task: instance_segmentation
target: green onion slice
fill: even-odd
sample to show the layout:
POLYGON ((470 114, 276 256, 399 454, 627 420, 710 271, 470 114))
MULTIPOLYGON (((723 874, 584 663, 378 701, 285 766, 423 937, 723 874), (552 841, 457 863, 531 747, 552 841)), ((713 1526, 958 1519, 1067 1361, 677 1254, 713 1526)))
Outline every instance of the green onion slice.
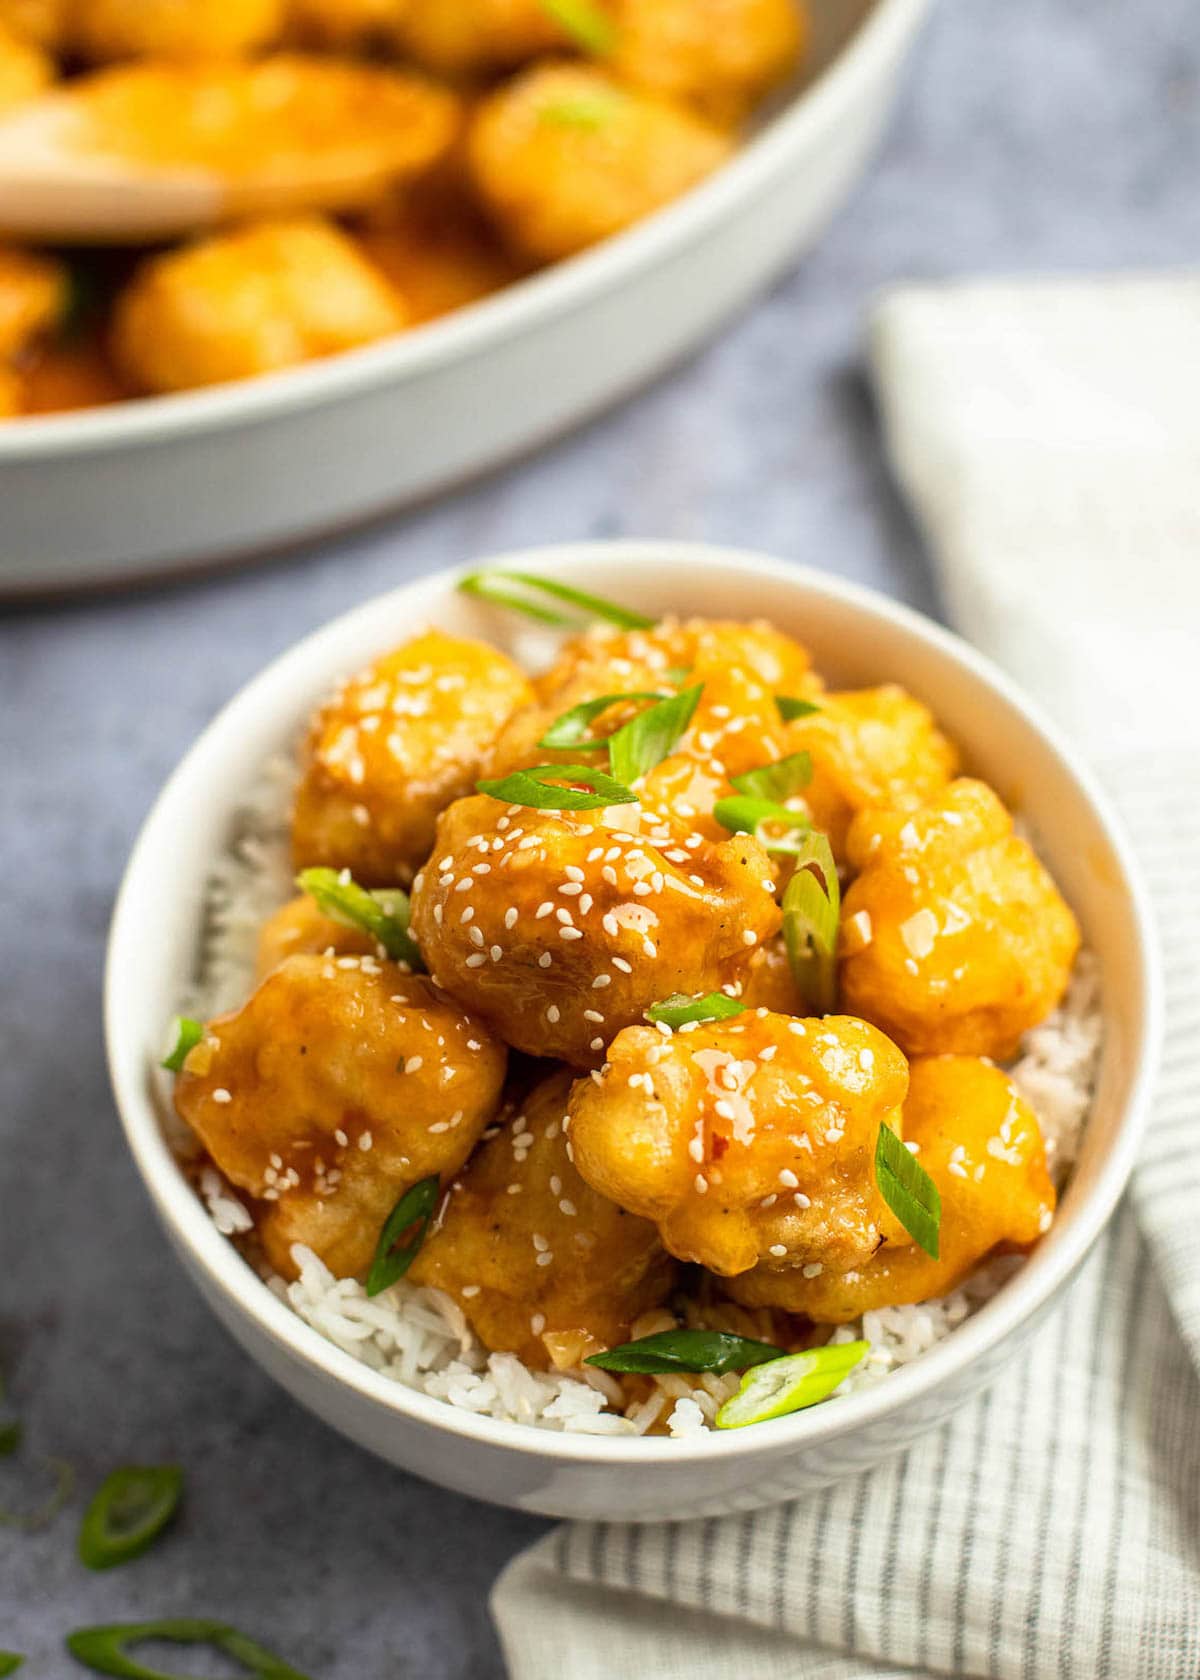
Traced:
POLYGON ((389 958, 404 962, 418 971, 424 967, 419 949, 408 930, 410 909, 408 895, 398 888, 367 890, 350 878, 348 871, 324 867, 303 870, 296 878, 296 885, 314 899, 323 914, 342 925, 365 931, 383 948, 389 958))
POLYGON ((703 692, 703 684, 697 684, 643 710, 609 738, 610 769, 617 780, 629 787, 668 756, 687 729, 703 692))
POLYGON ((616 30, 613 22, 594 0, 540 0, 541 10, 555 22, 586 52, 599 56, 605 56, 613 50, 616 40, 616 30))
POLYGON ((20 1445, 23 1433, 23 1427, 19 1420, 12 1420, 0 1425, 0 1457, 9 1456, 16 1452, 20 1445))
POLYGON ((206 1035, 203 1023, 190 1017, 177 1015, 172 1018, 168 1032, 168 1047, 160 1063, 161 1067, 172 1072, 180 1073, 189 1051, 206 1035))
POLYGON ((618 98, 597 96, 589 97, 580 96, 573 98, 548 101, 538 108, 538 117, 540 121, 563 127, 594 131, 604 127, 611 119, 619 107, 618 98))
POLYGON ((309 1680, 303 1674, 244 1634, 217 1620, 194 1618, 166 1618, 139 1623, 111 1624, 80 1629, 67 1636, 66 1646, 73 1658, 94 1672, 124 1680, 188 1680, 181 1671, 152 1668, 137 1661, 127 1647, 150 1639, 183 1645, 206 1646, 235 1660, 246 1674, 261 1680, 309 1680))
POLYGON ((0 1680, 15 1673, 22 1665, 25 1660, 23 1656, 15 1653, 0 1651, 0 1680))
POLYGON ((798 854, 805 849, 811 824, 808 815, 769 799, 740 795, 717 801, 713 812, 714 820, 733 833, 751 833, 768 852, 779 854, 798 854), (766 832, 768 824, 780 832, 766 832))
POLYGON ((936 1184, 890 1127, 881 1126, 877 1137, 874 1164, 876 1183, 883 1198, 909 1234, 931 1258, 938 1260, 941 1210, 941 1198, 936 1184))
POLYGON ((406 1273, 422 1246, 441 1195, 439 1175, 433 1174, 410 1187, 400 1198, 383 1226, 366 1282, 366 1294, 372 1298, 394 1283, 406 1273), (400 1241, 411 1231, 407 1241, 400 1241))
POLYGON ((780 1350, 772 1345, 723 1332, 680 1329, 653 1334, 588 1357, 584 1362, 607 1370, 625 1373, 686 1373, 739 1371, 780 1357, 780 1350))
POLYGON ((62 1458, 48 1457, 43 1461, 46 1470, 54 1477, 55 1487, 44 1502, 31 1510, 18 1510, 0 1506, 0 1527, 7 1527, 28 1533, 34 1533, 48 1527, 69 1499, 74 1488, 75 1474, 73 1466, 62 1458))
POLYGON ((610 737, 594 737, 588 733, 591 723, 605 711, 617 703, 645 700, 659 701, 668 697, 658 691, 628 691, 607 694, 581 703, 556 718, 538 744, 541 749, 562 750, 582 747, 591 750, 606 749, 610 744, 610 737))
POLYGON ((470 574, 458 583, 461 592, 520 613, 538 622, 557 627, 576 627, 577 620, 529 598, 525 592, 543 595, 568 604, 591 617, 627 629, 650 629, 656 620, 614 603, 550 579, 522 572, 493 569, 470 574))
POLYGON ((783 695, 775 695, 776 705, 781 717, 785 722, 816 713, 821 710, 820 706, 813 702, 805 699, 783 695))
POLYGON ((677 993, 651 1006, 645 1011, 646 1018, 653 1023, 661 1023, 674 1028, 690 1023, 729 1019, 745 1011, 746 1006, 720 991, 701 996, 677 993))
POLYGON ((717 1429, 738 1428, 780 1417, 810 1406, 828 1397, 863 1358, 871 1344, 860 1341, 828 1345, 761 1364, 744 1377, 738 1393, 725 1403, 718 1412, 715 1420, 717 1429))
POLYGON ((795 851, 796 866, 782 899, 783 929, 790 965, 798 987, 811 1006, 820 1014, 832 1013, 836 1005, 836 954, 840 908, 840 889, 835 861, 826 835, 814 830, 795 851))
POLYGON ((531 808, 555 811, 592 809, 637 802, 638 795, 611 776, 591 767, 571 764, 551 764, 517 771, 500 780, 480 781, 476 785, 478 791, 503 802, 531 808))
POLYGON ((178 1507, 183 1491, 183 1472, 178 1466, 129 1466, 112 1471, 101 1485, 83 1516, 77 1546, 79 1558, 89 1569, 102 1570, 129 1562, 144 1553, 168 1524, 178 1507))
POLYGON ((806 788, 812 780, 813 768, 811 756, 807 751, 798 751, 760 768, 730 778, 731 784, 740 794, 781 803, 806 788))

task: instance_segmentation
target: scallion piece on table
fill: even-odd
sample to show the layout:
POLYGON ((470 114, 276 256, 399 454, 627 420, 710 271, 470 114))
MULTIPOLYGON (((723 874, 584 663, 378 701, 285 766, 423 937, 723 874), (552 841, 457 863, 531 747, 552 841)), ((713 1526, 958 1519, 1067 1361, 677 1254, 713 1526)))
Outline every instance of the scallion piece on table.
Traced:
POLYGON ((805 699, 784 695, 775 695, 776 705, 781 717, 785 722, 816 713, 821 710, 820 705, 805 699))
POLYGON ((354 881, 347 871, 315 866, 303 871, 296 877, 296 884, 314 899, 323 914, 342 925, 360 929, 374 939, 392 960, 404 962, 417 971, 424 967, 419 948, 408 932, 410 907, 407 894, 397 888, 367 890, 354 881))
POLYGON ((768 852, 788 855, 804 851, 811 825, 807 814, 790 808, 774 800, 739 794, 716 802, 713 813, 715 821, 733 833, 750 833, 768 852))
POLYGON ((885 1201, 909 1234, 932 1259, 938 1259, 941 1209, 940 1193, 935 1183, 904 1144, 888 1126, 881 1126, 877 1137, 874 1164, 876 1184, 885 1201))
POLYGON ((592 0, 540 0, 541 10, 560 26, 585 52, 604 57, 612 51, 616 41, 616 28, 609 16, 592 0))
POLYGON ((826 835, 813 831, 795 852, 795 868, 782 899, 783 931, 790 964, 798 989, 817 1013, 830 1014, 836 1006, 836 956, 840 908, 840 891, 836 864, 826 835))
POLYGON ((589 732, 590 726, 595 719, 617 703, 647 700, 659 701, 668 697, 659 691, 629 691, 612 693, 582 702, 556 718, 538 744, 540 748, 550 750, 565 750, 584 748, 591 751, 605 749, 610 745, 610 737, 593 737, 589 732))
POLYGON ((744 1012, 746 1005, 721 992, 714 992, 700 997, 682 993, 675 994, 649 1007, 644 1013, 651 1023, 660 1023, 675 1028, 688 1024, 732 1018, 744 1012))
POLYGON ((260 1680, 308 1680, 310 1679, 256 1642, 220 1620, 196 1618, 165 1618, 137 1623, 113 1624, 80 1629, 67 1636, 66 1646, 73 1658, 93 1672, 126 1680, 188 1680, 183 1671, 150 1668, 130 1654, 130 1647, 151 1640, 190 1646, 206 1646, 235 1660, 248 1675, 260 1680))
POLYGON ((691 1329, 679 1329, 653 1334, 588 1357, 584 1363, 614 1372, 657 1374, 739 1371, 780 1357, 780 1350, 772 1345, 723 1332, 691 1329))
POLYGON ((629 787, 668 756, 687 729, 701 696, 704 684, 696 684, 644 710, 613 734, 609 741, 609 761, 613 777, 629 787))
POLYGON ((181 1072, 188 1053, 204 1036, 204 1027, 202 1023, 190 1017, 179 1015, 173 1017, 168 1030, 167 1049, 160 1063, 161 1067, 172 1072, 181 1072))
POLYGON ((77 1543, 78 1557, 87 1568, 103 1570, 131 1561, 146 1551, 168 1524, 178 1508, 183 1493, 183 1472, 178 1466, 129 1466, 112 1471, 101 1485, 84 1514, 77 1543))
POLYGON ((523 572, 492 569, 469 574, 458 583, 461 592, 520 613, 538 622, 556 627, 577 627, 578 620, 541 603, 535 597, 541 595, 573 607, 589 617, 631 630, 652 628, 656 621, 652 618, 554 580, 523 572))
POLYGON ((738 1393, 720 1407, 715 1420, 717 1429, 738 1428, 780 1417, 810 1406, 828 1397, 861 1360, 869 1348, 869 1343, 861 1340, 822 1347, 778 1358, 753 1369, 744 1377, 738 1393))
POLYGON ((382 1229, 366 1282, 366 1294, 372 1298, 394 1283, 406 1273, 421 1248, 441 1195, 440 1179, 436 1173, 412 1185, 398 1200, 382 1229))
POLYGON ((480 781, 476 785, 478 791, 508 804, 553 811, 594 809, 637 802, 637 794, 611 776, 589 766, 568 764, 552 764, 516 771, 501 779, 480 781))
POLYGON ((25 1660, 24 1656, 15 1653, 0 1651, 0 1680, 15 1673, 21 1667, 25 1660))
POLYGON ((806 788, 811 781, 813 772, 812 758, 807 751, 798 751, 760 768, 730 778, 731 784, 740 794, 781 803, 806 788))

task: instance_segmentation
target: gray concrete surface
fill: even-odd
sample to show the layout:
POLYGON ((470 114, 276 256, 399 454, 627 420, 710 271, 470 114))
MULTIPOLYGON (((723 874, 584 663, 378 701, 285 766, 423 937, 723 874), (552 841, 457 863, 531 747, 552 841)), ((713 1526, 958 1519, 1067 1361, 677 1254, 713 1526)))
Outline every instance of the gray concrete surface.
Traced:
MULTIPOLYGON (((98 1017, 102 951, 113 892, 133 835, 162 779, 205 721, 265 660, 342 607, 434 566, 520 543, 612 534, 692 536, 759 546, 866 581, 928 609, 936 607, 917 543, 884 474, 861 359, 861 311, 874 289, 899 276, 1181 264, 1200 255, 1200 24, 1193 0, 945 0, 922 43, 884 153, 818 252, 703 355, 618 412, 534 459, 405 519, 278 564, 153 592, 13 615, 0 624, 0 1361, 35 1450, 59 1452, 76 1463, 84 1489, 119 1462, 179 1460, 190 1477, 186 1513, 173 1535, 133 1568, 91 1577, 72 1557, 79 1500, 45 1533, 30 1539, 0 1528, 0 1647, 27 1653, 29 1679, 70 1672, 60 1636, 80 1622, 183 1613, 220 1615, 256 1633, 316 1680, 496 1680, 503 1670, 485 1606, 495 1572, 542 1524, 451 1496, 380 1466, 295 1407, 228 1342, 166 1249, 122 1146, 107 1090, 98 1017)), ((21 1482, 12 1462, 0 1463, 0 1500, 21 1482)))

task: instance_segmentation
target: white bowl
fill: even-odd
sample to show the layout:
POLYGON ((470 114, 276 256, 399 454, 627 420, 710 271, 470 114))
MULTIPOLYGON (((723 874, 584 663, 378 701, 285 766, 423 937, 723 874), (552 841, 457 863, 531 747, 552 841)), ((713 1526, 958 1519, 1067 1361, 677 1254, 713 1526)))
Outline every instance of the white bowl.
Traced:
POLYGON ((889 111, 900 65, 930 0, 821 0, 818 35, 803 88, 726 167, 685 197, 618 238, 444 320, 357 351, 253 381, 108 408, 0 424, 0 596, 49 591, 181 569, 191 563, 278 547, 418 498, 539 444, 635 388, 695 346, 816 236, 857 175, 889 111))
POLYGON ((456 1490, 529 1511, 593 1518, 674 1519, 750 1508, 820 1487, 902 1450, 994 1377, 1063 1289, 1110 1215, 1132 1169, 1162 1015, 1149 912, 1129 851, 1103 796, 1069 749, 998 671, 959 640, 906 609, 842 581, 754 555, 693 545, 622 542, 572 545, 505 557, 503 563, 562 577, 642 609, 770 619, 811 646, 818 666, 838 683, 900 682, 928 702, 963 748, 968 764, 1020 808, 1081 922, 1102 974, 1105 1041, 1099 1083, 1078 1161, 1055 1223, 1029 1260, 991 1301, 924 1356, 869 1389, 771 1424, 689 1440, 565 1435, 474 1416, 377 1375, 321 1337, 269 1291, 216 1229, 181 1174, 160 1131, 167 1084, 154 1068, 166 1019, 192 976, 202 916, 202 883, 230 837, 239 804, 270 756, 291 749, 307 711, 341 677, 426 622, 513 646, 523 632, 512 616, 455 593, 456 573, 440 574, 368 602, 303 641, 245 688, 211 724, 169 781, 136 842, 113 917, 106 986, 107 1042, 113 1083, 130 1147, 168 1234, 215 1311, 242 1346, 292 1394, 340 1431, 396 1464, 456 1490))

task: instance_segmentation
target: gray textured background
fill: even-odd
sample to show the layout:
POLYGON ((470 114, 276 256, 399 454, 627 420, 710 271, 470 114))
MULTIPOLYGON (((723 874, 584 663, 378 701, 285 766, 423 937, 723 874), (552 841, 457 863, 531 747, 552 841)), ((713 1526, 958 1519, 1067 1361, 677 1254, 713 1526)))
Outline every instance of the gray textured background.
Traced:
MULTIPOLYGON (((535 459, 390 525, 278 564, 135 596, 16 614, 0 624, 0 1044, 0 1360, 34 1447, 73 1459, 86 1489, 119 1462, 180 1460, 190 1474, 187 1512, 173 1535, 133 1568, 91 1577, 72 1558, 78 1503, 36 1539, 0 1531, 0 1646, 29 1654, 29 1678, 67 1674, 60 1634, 81 1622, 188 1613, 220 1615, 254 1632, 318 1680, 496 1680, 502 1671, 485 1604, 494 1574, 542 1525, 448 1495, 379 1465, 297 1409, 226 1339, 165 1248, 120 1140, 105 1080, 98 1016, 102 950, 113 893, 134 832, 165 775, 208 718, 266 659, 343 607, 432 567, 522 543, 619 534, 696 537, 760 547, 866 581, 928 609, 935 603, 917 544, 884 474, 861 363, 861 312, 874 289, 900 276, 1182 264, 1200 255, 1200 18, 1193 0, 945 0, 922 42, 884 153, 819 250, 709 350, 636 401, 535 459)), ((18 1481, 13 1465, 0 1465, 0 1500, 18 1481)))

